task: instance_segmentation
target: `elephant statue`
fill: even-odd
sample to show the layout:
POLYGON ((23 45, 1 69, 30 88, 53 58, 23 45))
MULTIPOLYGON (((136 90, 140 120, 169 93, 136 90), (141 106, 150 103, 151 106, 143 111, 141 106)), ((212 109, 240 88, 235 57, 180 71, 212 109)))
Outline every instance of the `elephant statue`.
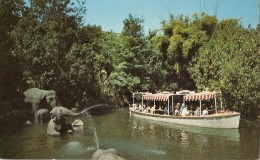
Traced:
POLYGON ((47 109, 46 109, 42 108, 44 109, 39 109, 37 112, 37 119, 39 123, 43 123, 50 119, 50 111, 47 109))
POLYGON ((69 109, 61 106, 56 106, 58 107, 54 107, 50 113, 51 113, 51 116, 52 118, 56 116, 56 117, 63 116, 76 116, 80 115, 80 113, 76 113, 69 109))
POLYGON ((125 160, 125 159, 119 156, 116 150, 117 149, 111 148, 106 150, 100 149, 96 150, 93 154, 92 156, 92 160, 109 160, 107 159, 112 160, 125 160))
POLYGON ((65 121, 66 117, 65 116, 61 116, 59 119, 56 117, 52 118, 49 122, 47 128, 47 134, 53 136, 61 136, 59 135, 63 134, 67 132, 71 132, 69 131, 72 130, 72 126, 71 128, 67 123, 66 125, 66 119, 65 121))
POLYGON ((79 113, 75 113, 72 111, 64 107, 60 106, 56 107, 54 107, 50 113, 51 113, 51 119, 48 124, 47 129, 47 134, 53 136, 60 136, 60 135, 65 133, 69 133, 73 131, 72 125, 66 123, 66 117, 71 116, 77 116, 81 114, 79 113))
POLYGON ((39 106, 41 100, 46 99, 46 103, 53 108, 57 106, 57 99, 56 92, 53 90, 46 90, 35 88, 32 88, 28 89, 24 92, 23 93, 25 97, 24 101, 27 103, 31 103, 32 105, 33 110, 34 114, 35 122, 38 123, 37 114, 37 113, 39 106))

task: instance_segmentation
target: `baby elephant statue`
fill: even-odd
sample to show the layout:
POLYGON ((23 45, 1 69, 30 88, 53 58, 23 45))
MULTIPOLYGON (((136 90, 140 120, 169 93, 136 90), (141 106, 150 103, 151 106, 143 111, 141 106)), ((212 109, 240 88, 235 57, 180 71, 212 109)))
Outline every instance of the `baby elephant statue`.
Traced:
POLYGON ((56 107, 54 107, 50 113, 51 113, 51 119, 48 124, 47 130, 47 134, 53 136, 60 136, 60 135, 65 133, 72 132, 73 128, 72 128, 71 124, 66 124, 66 117, 71 116, 77 116, 81 113, 75 113, 72 111, 64 107, 60 106, 56 107))
POLYGON ((47 122, 50 118, 50 111, 47 109, 39 109, 37 112, 37 118, 38 122, 42 124, 43 123, 47 122))
POLYGON ((115 150, 117 149, 111 148, 106 150, 100 149, 96 150, 93 154, 92 156, 92 160, 125 160, 125 159, 119 156, 118 155, 117 151, 115 150))

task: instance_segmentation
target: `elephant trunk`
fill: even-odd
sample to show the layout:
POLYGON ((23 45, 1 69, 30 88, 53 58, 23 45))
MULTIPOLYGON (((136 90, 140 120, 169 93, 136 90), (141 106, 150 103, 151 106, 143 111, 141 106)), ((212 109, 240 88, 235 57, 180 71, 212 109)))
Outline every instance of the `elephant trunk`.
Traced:
POLYGON ((76 113, 69 109, 65 108, 64 108, 63 112, 62 110, 63 115, 68 116, 77 116, 81 113, 76 113))
POLYGON ((69 112, 68 115, 69 116, 77 116, 81 114, 79 113, 69 112))
POLYGON ((52 111, 51 112, 52 116, 62 115, 65 116, 76 116, 80 115, 80 113, 76 113, 69 109, 61 106, 57 107, 54 107, 52 111))

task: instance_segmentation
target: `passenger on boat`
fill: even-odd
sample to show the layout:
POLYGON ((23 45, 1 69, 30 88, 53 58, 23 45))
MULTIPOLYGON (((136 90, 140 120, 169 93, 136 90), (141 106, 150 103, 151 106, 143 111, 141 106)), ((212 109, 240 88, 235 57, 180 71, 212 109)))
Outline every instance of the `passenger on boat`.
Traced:
POLYGON ((186 117, 187 116, 193 115, 192 114, 192 112, 190 107, 187 107, 186 117))
POLYGON ((189 108, 190 110, 190 115, 194 115, 194 108, 191 104, 189 108))
POLYGON ((150 112, 151 114, 155 114, 155 106, 153 106, 152 108, 151 106, 150 112))
POLYGON ((226 113, 230 113, 229 112, 233 113, 233 110, 230 110, 228 107, 225 111, 226 113))
POLYGON ((208 115, 208 108, 207 107, 203 110, 202 114, 203 116, 208 115))
POLYGON ((175 108, 175 116, 180 116, 181 115, 179 109, 179 107, 177 105, 175 108))
POLYGON ((143 107, 140 103, 139 105, 139 109, 141 113, 143 111, 143 107))
POLYGON ((135 111, 139 110, 138 105, 137 104, 133 104, 134 109, 135 111))
POLYGON ((164 114, 167 115, 168 115, 168 110, 166 106, 164 108, 164 114))
POLYGON ((208 113, 209 114, 213 114, 215 111, 213 105, 211 105, 209 110, 208 113))
POLYGON ((151 106, 147 106, 146 109, 147 109, 147 113, 150 113, 151 108, 149 107, 151 106))
POLYGON ((201 115, 200 114, 199 107, 197 105, 195 112, 194 110, 194 115, 197 116, 201 115))
POLYGON ((190 111, 188 110, 187 105, 186 105, 183 110, 181 114, 183 116, 189 116, 190 115, 190 111))
POLYGON ((181 103, 177 103, 175 107, 173 109, 173 115, 175 115, 175 110, 177 109, 179 112, 180 104, 181 103))
POLYGON ((183 103, 182 104, 180 110, 181 115, 182 114, 185 107, 183 103))

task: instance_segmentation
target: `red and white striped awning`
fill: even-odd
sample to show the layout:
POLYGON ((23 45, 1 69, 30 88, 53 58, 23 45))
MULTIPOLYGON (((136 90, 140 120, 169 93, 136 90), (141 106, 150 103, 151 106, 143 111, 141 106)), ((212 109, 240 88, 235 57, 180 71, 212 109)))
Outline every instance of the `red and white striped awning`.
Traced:
POLYGON ((151 94, 143 95, 143 99, 145 100, 149 100, 162 101, 167 101, 168 100, 170 96, 175 95, 171 93, 166 94, 162 93, 158 93, 156 94, 151 94))
POLYGON ((213 92, 201 92, 199 93, 194 93, 185 95, 184 98, 185 101, 191 101, 206 100, 213 99, 219 94, 221 93, 213 92))

